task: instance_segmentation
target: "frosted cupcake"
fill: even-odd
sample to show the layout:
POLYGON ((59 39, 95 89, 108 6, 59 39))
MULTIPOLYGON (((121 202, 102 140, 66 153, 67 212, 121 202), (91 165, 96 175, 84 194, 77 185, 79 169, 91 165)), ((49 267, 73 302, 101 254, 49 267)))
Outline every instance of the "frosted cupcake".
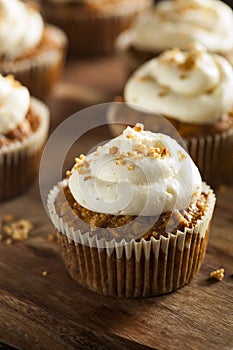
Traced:
MULTIPOLYGON (((149 111, 162 114, 173 125, 184 140, 192 158, 197 165, 204 179, 214 187, 222 183, 231 183, 233 176, 233 164, 232 160, 233 144, 233 72, 232 67, 222 56, 207 53, 205 49, 199 45, 192 44, 189 51, 182 52, 177 49, 166 51, 159 56, 149 61, 136 70, 126 84, 124 90, 124 101, 133 105, 137 108, 146 107, 149 111)), ((160 130, 156 117, 152 117, 143 121, 147 127, 154 131, 160 130)), ((130 113, 126 120, 115 113, 113 122, 126 122, 131 125, 135 123, 135 118, 131 118, 130 113)))
POLYGON ((127 127, 121 135, 107 143, 86 157, 82 155, 76 159, 76 163, 66 179, 52 189, 48 198, 48 207, 51 218, 58 232, 58 239, 63 260, 70 275, 82 285, 101 294, 124 297, 147 297, 171 292, 188 283, 199 269, 205 254, 210 224, 214 207, 215 197, 210 187, 203 183, 198 170, 187 153, 175 140, 165 135, 145 131, 140 123, 133 128, 127 127))
POLYGON ((47 136, 49 124, 49 112, 46 106, 41 102, 35 98, 31 98, 28 89, 22 85, 11 76, 4 77, 0 75, 0 201, 10 198, 19 194, 28 189, 35 178, 38 170, 42 150, 47 136))
POLYGON ((1 23, 0 28, 0 71, 3 75, 12 74, 23 84, 29 88, 31 95, 42 98, 46 97, 49 91, 59 74, 63 66, 67 42, 65 34, 59 29, 53 26, 44 23, 39 13, 33 8, 18 0, 0 0, 1 23))
POLYGON ((186 50, 191 42, 195 41, 199 42, 211 52, 220 54, 227 58, 233 64, 233 13, 230 7, 221 1, 215 0, 169 0, 160 2, 155 7, 153 11, 135 21, 132 27, 120 35, 117 41, 117 48, 121 54, 129 70, 132 71, 147 60, 154 57, 159 54, 164 50, 176 47, 182 50, 186 50))
POLYGON ((141 13, 152 5, 152 0, 42 0, 41 3, 42 12, 46 20, 64 29, 68 36, 69 40, 69 50, 74 54, 80 55, 107 54, 114 52, 114 42, 119 33, 129 28, 135 18, 141 13))

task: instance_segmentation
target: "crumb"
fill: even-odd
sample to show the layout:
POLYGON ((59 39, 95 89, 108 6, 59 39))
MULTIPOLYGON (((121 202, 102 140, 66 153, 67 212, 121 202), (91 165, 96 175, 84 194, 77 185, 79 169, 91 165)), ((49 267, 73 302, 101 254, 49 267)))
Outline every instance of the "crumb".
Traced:
POLYGON ((179 150, 178 153, 177 151, 179 161, 182 161, 186 159, 187 157, 183 152, 179 150))
POLYGON ((220 281, 224 278, 224 269, 222 268, 217 270, 216 270, 210 273, 210 276, 220 281))
POLYGON ((43 272, 42 270, 42 276, 46 277, 48 275, 48 271, 44 270, 43 272))
POLYGON ((4 221, 8 223, 13 221, 13 216, 10 214, 8 214, 4 216, 4 221))
POLYGON ((114 146, 113 146, 109 148, 109 153, 110 155, 114 155, 118 153, 118 147, 114 146))
POLYGON ((55 241, 55 235, 51 233, 52 234, 48 234, 47 239, 48 242, 51 243, 55 241))
POLYGON ((6 245, 10 245, 17 241, 23 241, 27 239, 30 232, 33 226, 31 222, 25 219, 23 219, 15 220, 15 219, 12 215, 8 214, 3 217, 0 221, 1 234, 0 235, 0 241, 6 244, 6 245))
POLYGON ((144 130, 144 125, 140 123, 136 123, 136 124, 133 128, 135 131, 140 132, 144 130))

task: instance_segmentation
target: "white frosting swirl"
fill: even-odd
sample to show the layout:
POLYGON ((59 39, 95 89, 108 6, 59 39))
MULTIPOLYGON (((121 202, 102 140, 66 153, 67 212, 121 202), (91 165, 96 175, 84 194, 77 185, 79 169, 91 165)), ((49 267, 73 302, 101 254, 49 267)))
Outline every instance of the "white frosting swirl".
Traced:
POLYGON ((133 45, 138 48, 143 50, 158 51, 175 47, 186 50, 191 42, 196 41, 204 45, 209 51, 221 53, 225 53, 229 51, 233 48, 233 13, 230 7, 221 1, 215 0, 169 0, 160 2, 155 8, 154 12, 140 18, 136 21, 132 30, 134 37, 133 45))
POLYGON ((99 213, 107 213, 117 215, 134 215, 155 216, 168 211, 185 209, 192 203, 194 203, 200 194, 202 184, 200 175, 198 169, 184 149, 174 140, 168 136, 138 129, 136 124, 136 128, 127 127, 121 135, 113 139, 107 143, 96 152, 91 153, 83 160, 78 160, 78 164, 73 168, 70 176, 68 182, 69 187, 74 199, 84 207, 99 213))
POLYGON ((5 134, 14 129, 23 121, 28 111, 30 103, 30 96, 29 92, 27 88, 23 86, 11 76, 4 77, 0 75, 0 134, 5 134))
POLYGON ((161 113, 167 116, 186 123, 214 124, 223 114, 231 109, 233 105, 233 70, 230 64, 222 57, 215 54, 209 54, 199 45, 192 45, 189 52, 182 52, 177 49, 167 51, 158 57, 149 61, 140 67, 132 76, 125 85, 124 96, 126 102, 135 104, 147 108, 153 112, 161 113))
POLYGON ((0 0, 0 13, 1 17, 0 22, 0 55, 9 58, 15 58, 21 55, 34 48, 38 45, 42 38, 44 25, 43 24, 43 20, 40 14, 32 8, 23 3, 18 0, 0 0))

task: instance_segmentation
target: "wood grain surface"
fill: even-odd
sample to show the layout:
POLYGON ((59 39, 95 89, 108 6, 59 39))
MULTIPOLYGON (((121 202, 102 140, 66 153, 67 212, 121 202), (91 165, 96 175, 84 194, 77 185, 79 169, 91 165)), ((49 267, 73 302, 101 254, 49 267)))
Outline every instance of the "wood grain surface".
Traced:
MULTIPOLYGON (((53 233, 53 228, 41 203, 37 181, 34 187, 22 196, 0 205, 0 216, 11 213, 17 218, 25 218, 33 222, 34 227, 29 238, 24 242, 15 243, 11 245, 0 244, 0 341, 24 350, 51 349, 115 349, 200 350, 233 350, 233 236, 232 232, 233 218, 233 188, 220 187, 217 192, 217 203, 206 257, 199 273, 189 285, 169 295, 154 298, 130 300, 104 297, 93 293, 81 287, 70 278, 61 261, 56 243, 47 241, 48 234, 53 233), (220 283, 209 278, 210 272, 221 267, 225 268, 225 277, 220 283), (44 270, 49 271, 47 276, 41 275, 44 270)), ((52 112, 51 131, 65 118, 79 109, 92 104, 109 101, 121 91, 124 81, 124 70, 116 57, 93 61, 70 61, 65 71, 48 102, 52 112)), ((110 137, 107 128, 101 128, 91 135, 92 143, 98 143, 101 139, 110 137)), ((87 138, 82 145, 84 153, 90 142, 87 138)))

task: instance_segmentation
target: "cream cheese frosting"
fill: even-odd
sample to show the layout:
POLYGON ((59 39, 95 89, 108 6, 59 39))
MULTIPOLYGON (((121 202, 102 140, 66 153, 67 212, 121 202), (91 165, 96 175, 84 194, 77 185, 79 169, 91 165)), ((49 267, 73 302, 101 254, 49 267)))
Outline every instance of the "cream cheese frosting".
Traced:
POLYGON ((154 11, 146 16, 140 17, 135 23, 132 29, 133 39, 133 45, 139 49, 143 50, 156 52, 175 47, 182 49, 187 49, 189 44, 194 41, 201 42, 209 51, 216 52, 223 54, 233 49, 233 13, 231 8, 220 0, 170 0, 161 2, 155 7, 154 11))
POLYGON ((16 58, 34 48, 38 45, 42 38, 44 26, 42 17, 37 11, 18 0, 0 0, 0 12, 1 16, 0 25, 0 56, 7 58, 12 59, 16 58))
POLYGON ((125 85, 124 94, 125 101, 141 107, 145 107, 153 112, 157 112, 186 123, 201 124, 214 124, 223 114, 231 109, 233 105, 233 70, 231 66, 223 57, 216 54, 208 54, 206 50, 200 45, 192 44, 189 51, 182 52, 178 49, 169 50, 141 66, 131 77, 125 85))
POLYGON ((28 111, 30 103, 30 96, 29 92, 27 88, 23 86, 11 76, 4 77, 0 75, 0 134, 5 134, 14 129, 23 121, 28 111))
POLYGON ((175 140, 166 135, 144 131, 142 124, 136 124, 135 128, 127 127, 120 136, 116 137, 85 157, 82 155, 76 160, 76 164, 69 175, 68 186, 75 200, 84 207, 95 212, 117 215, 133 215, 156 216, 168 211, 184 209, 196 201, 201 192, 202 184, 200 173, 188 154, 175 140))

